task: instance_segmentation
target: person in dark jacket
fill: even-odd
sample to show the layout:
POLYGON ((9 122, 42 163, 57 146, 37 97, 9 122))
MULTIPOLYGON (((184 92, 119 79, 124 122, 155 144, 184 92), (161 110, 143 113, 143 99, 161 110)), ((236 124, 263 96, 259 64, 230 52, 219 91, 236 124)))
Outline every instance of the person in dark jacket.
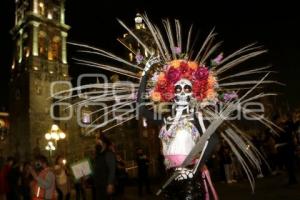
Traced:
POLYGON ((299 183, 298 182, 297 178, 296 180, 295 169, 295 161, 296 157, 295 154, 296 142, 294 132, 295 127, 293 123, 290 119, 287 119, 284 124, 282 128, 283 128, 283 132, 281 134, 282 139, 285 144, 282 148, 284 164, 288 173, 288 185, 291 185, 299 183))
POLYGON ((33 178, 30 172, 30 166, 31 168, 30 162, 26 161, 28 162, 24 162, 21 168, 21 186, 20 186, 22 198, 24 200, 30 200, 31 198, 31 185, 30 185, 33 180, 33 178))
POLYGON ((143 193, 143 187, 145 186, 148 194, 151 194, 149 179, 148 169, 149 167, 149 160, 145 153, 144 153, 143 149, 139 148, 137 150, 137 156, 136 161, 138 169, 138 190, 140 197, 143 193))
POLYGON ((95 196, 95 200, 106 200, 110 199, 114 191, 115 174, 116 170, 116 159, 114 154, 110 149, 111 142, 110 141, 105 135, 102 134, 96 138, 95 154, 94 167, 94 176, 95 196))
POLYGON ((121 198, 124 193, 124 189, 126 182, 128 178, 128 174, 126 170, 126 167, 125 162, 122 158, 120 154, 117 154, 116 157, 117 164, 116 175, 116 181, 117 179, 116 188, 116 195, 120 196, 121 198))

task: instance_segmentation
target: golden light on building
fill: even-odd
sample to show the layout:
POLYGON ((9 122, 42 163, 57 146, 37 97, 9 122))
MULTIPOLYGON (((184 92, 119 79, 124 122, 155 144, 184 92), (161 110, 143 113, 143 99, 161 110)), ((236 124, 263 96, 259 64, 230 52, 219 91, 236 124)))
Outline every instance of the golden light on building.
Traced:
POLYGON ((135 19, 135 28, 138 29, 145 29, 145 24, 143 23, 143 19, 141 15, 138 13, 137 12, 135 19))
POLYGON ((133 62, 133 53, 129 53, 129 58, 130 62, 133 62))
POLYGON ((51 47, 48 51, 48 60, 52 61, 53 59, 53 53, 51 47))
POLYGON ((30 49, 27 47, 25 47, 25 56, 27 59, 30 55, 30 49))
POLYGON ((47 17, 48 19, 52 19, 53 17, 52 13, 50 12, 48 12, 47 17))
POLYGON ((44 15, 45 7, 44 9, 44 5, 41 1, 39 4, 39 13, 40 15, 44 15))
POLYGON ((36 14, 38 14, 38 4, 37 0, 34 0, 33 7, 33 12, 36 14))

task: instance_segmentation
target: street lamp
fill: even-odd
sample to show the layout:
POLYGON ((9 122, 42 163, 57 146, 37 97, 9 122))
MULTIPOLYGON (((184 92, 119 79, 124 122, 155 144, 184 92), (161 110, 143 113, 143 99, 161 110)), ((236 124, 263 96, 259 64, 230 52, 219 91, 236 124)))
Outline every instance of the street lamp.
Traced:
POLYGON ((49 141, 46 146, 45 148, 48 152, 49 150, 49 157, 52 157, 52 151, 56 150, 55 146, 54 146, 52 141, 49 141))
POLYGON ((58 126, 59 125, 53 124, 51 127, 50 131, 45 134, 45 138, 48 142, 45 148, 49 152, 50 158, 52 155, 52 151, 56 150, 57 146, 57 141, 60 140, 65 139, 66 135, 58 126))
POLYGON ((64 132, 55 124, 53 124, 50 131, 47 133, 45 135, 46 140, 50 141, 51 140, 55 141, 57 142, 58 140, 65 139, 66 136, 64 132))

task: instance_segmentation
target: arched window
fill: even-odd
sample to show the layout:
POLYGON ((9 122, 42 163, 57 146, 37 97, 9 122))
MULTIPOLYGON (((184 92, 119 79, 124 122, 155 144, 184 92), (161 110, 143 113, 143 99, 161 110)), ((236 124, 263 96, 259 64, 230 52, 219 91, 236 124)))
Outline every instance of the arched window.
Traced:
POLYGON ((80 112, 82 112, 81 115, 82 115, 81 118, 81 122, 84 124, 90 124, 92 120, 91 117, 92 112, 88 110, 84 109, 80 112))
POLYGON ((30 55, 31 51, 29 44, 30 46, 28 34, 26 32, 24 33, 23 34, 23 57, 24 55, 27 59, 30 55))
POLYGON ((27 59, 30 55, 30 48, 26 46, 23 48, 23 50, 24 54, 27 59))
POLYGON ((44 16, 45 14, 45 6, 43 2, 44 1, 39 1, 38 7, 38 11, 39 15, 44 16))
MULTIPOLYGON (((61 45, 60 47, 61 42, 61 38, 58 36, 54 36, 52 39, 49 49, 50 55, 52 59, 53 60, 58 60, 59 58, 59 54, 60 50, 59 52, 61 45), (50 50, 51 48, 51 51, 50 50)), ((49 59, 49 56, 48 57, 48 58, 50 61, 51 59, 49 59)), ((48 54, 49 55, 49 52, 48 54)))
POLYGON ((18 38, 16 51, 17 53, 17 59, 20 64, 22 60, 22 53, 21 49, 22 41, 23 40, 19 39, 18 38))
POLYGON ((46 32, 42 31, 39 31, 39 37, 38 35, 39 41, 38 40, 39 48, 39 55, 43 58, 47 58, 47 36, 46 32))
POLYGON ((60 17, 60 11, 58 7, 54 7, 53 10, 52 14, 53 12, 53 18, 55 21, 59 21, 60 17))

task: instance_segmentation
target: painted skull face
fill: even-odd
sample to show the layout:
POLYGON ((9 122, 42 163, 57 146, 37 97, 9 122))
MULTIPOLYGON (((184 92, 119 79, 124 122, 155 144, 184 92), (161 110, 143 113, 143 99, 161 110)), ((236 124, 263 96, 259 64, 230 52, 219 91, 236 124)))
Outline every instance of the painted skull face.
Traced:
POLYGON ((187 79, 181 79, 175 83, 175 94, 174 101, 177 105, 181 106, 185 106, 189 104, 191 100, 192 96, 192 83, 187 79))

